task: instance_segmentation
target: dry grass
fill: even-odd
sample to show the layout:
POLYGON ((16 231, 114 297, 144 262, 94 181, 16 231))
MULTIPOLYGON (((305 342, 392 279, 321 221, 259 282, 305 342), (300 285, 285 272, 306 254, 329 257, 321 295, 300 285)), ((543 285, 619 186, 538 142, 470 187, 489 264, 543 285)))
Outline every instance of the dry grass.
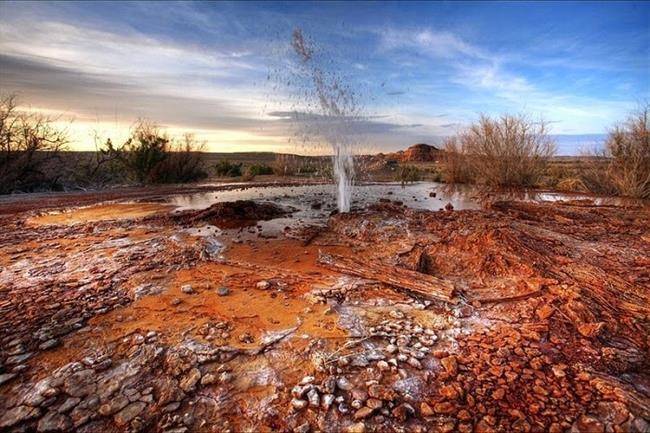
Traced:
POLYGON ((624 123, 615 126, 609 135, 605 145, 605 155, 610 159, 606 170, 608 181, 615 189, 619 195, 645 199, 650 198, 650 135, 649 114, 650 106, 647 105, 628 117, 624 123))
POLYGON ((442 157, 441 168, 442 180, 447 183, 471 183, 473 180, 469 157, 462 141, 457 137, 449 137, 443 144, 444 153, 442 157))
POLYGON ((555 143, 547 134, 547 126, 544 121, 534 122, 522 115, 504 115, 498 118, 482 115, 479 120, 457 136, 445 142, 446 154, 443 161, 443 176, 447 182, 471 182, 495 187, 534 186, 540 182, 545 172, 549 160, 555 152, 555 143))

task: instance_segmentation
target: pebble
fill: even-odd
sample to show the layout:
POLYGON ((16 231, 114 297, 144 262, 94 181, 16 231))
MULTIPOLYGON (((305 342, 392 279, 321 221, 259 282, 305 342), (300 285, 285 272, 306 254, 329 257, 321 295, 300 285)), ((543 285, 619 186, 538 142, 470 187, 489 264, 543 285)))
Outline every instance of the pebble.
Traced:
POLYGON ((268 281, 264 280, 260 281, 256 284, 256 288, 260 290, 265 290, 269 289, 271 285, 268 281))
POLYGON ((225 287, 219 287, 217 290, 217 294, 220 296, 227 296, 230 292, 229 288, 225 287))
POLYGON ((17 376, 17 374, 13 373, 3 373, 5 374, 0 374, 0 385, 4 384, 4 383, 9 381, 17 376))
POLYGON ((293 398, 291 401, 291 406, 296 410, 301 410, 307 407, 308 403, 306 400, 299 399, 293 398))
POLYGON ((336 383, 338 388, 344 391, 348 391, 352 389, 352 384, 345 377, 341 377, 337 379, 336 383))
POLYGON ((185 285, 181 287, 181 291, 186 294, 193 294, 194 292, 194 290, 191 285, 185 285))

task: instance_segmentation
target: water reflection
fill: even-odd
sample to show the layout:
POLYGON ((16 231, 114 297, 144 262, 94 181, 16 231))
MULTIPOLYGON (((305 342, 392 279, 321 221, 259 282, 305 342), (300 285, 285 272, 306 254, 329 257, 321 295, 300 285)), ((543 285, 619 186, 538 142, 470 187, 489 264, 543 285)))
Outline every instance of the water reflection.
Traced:
MULTIPOLYGON (((495 201, 506 200, 542 201, 589 200, 597 205, 639 205, 623 198, 609 197, 596 197, 580 194, 569 194, 557 192, 533 190, 506 190, 496 191, 468 185, 454 185, 431 182, 419 182, 403 186, 398 183, 369 183, 355 186, 352 196, 352 210, 360 209, 384 199, 400 202, 411 208, 431 210, 440 210, 450 203, 455 210, 480 209, 495 201)), ((294 207, 298 210, 297 217, 310 219, 327 217, 336 207, 336 185, 322 184, 324 185, 300 185, 269 187, 253 187, 242 185, 242 189, 172 196, 168 201, 177 207, 177 211, 191 209, 204 209, 215 203, 238 200, 263 200, 294 207)))

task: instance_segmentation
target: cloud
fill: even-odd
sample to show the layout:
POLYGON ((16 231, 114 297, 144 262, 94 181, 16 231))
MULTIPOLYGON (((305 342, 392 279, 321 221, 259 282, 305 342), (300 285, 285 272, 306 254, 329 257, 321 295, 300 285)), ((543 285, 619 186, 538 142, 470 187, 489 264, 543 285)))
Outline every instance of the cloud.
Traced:
POLYGON ((297 111, 273 111, 268 113, 268 116, 280 119, 291 125, 301 130, 305 130, 317 132, 320 130, 325 131, 332 128, 337 129, 344 128, 346 133, 353 135, 378 134, 386 134, 412 128, 417 128, 424 125, 418 123, 410 124, 404 124, 382 121, 378 121, 373 119, 388 117, 386 116, 374 116, 360 117, 338 116, 325 115, 316 113, 297 111))
POLYGON ((469 57, 478 58, 486 58, 487 55, 481 49, 466 42, 456 35, 447 31, 434 31, 430 29, 410 30, 386 29, 381 32, 380 41, 380 49, 384 50, 409 49, 414 49, 421 53, 434 57, 445 58, 469 57))

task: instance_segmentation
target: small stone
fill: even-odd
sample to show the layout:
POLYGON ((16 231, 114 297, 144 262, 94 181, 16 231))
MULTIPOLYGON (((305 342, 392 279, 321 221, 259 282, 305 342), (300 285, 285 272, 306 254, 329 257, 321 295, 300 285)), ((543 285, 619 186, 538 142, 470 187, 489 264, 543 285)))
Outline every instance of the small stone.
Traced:
POLYGON ((333 403, 335 398, 333 394, 324 394, 321 400, 321 405, 324 410, 328 410, 331 406, 333 403))
POLYGON ((79 398, 73 397, 69 397, 59 406, 58 411, 58 412, 63 413, 65 413, 73 409, 82 400, 79 398))
POLYGON ((256 288, 260 290, 265 290, 269 289, 271 285, 268 281, 264 280, 260 281, 256 284, 256 288))
POLYGON ((496 431, 495 430, 490 423, 491 420, 487 417, 483 417, 476 425, 474 429, 474 433, 493 433, 496 431))
POLYGON ((629 412, 624 404, 620 402, 616 401, 606 402, 607 401, 602 401, 597 404, 596 413, 600 419, 609 423, 616 425, 620 425, 627 420, 629 416, 629 412))
POLYGON ((546 304, 537 309, 536 313, 539 319, 544 320, 545 320, 552 316, 554 312, 554 310, 550 305, 546 304))
POLYGON ((348 391, 352 389, 352 384, 345 377, 341 377, 339 378, 338 378, 336 383, 338 388, 344 391, 348 391))
POLYGON ((146 404, 142 402, 136 402, 130 404, 117 413, 114 418, 117 425, 119 426, 123 426, 127 424, 142 412, 146 406, 146 404))
POLYGON ((436 403, 434 406, 434 410, 436 413, 443 414, 448 414, 452 413, 454 409, 454 405, 452 403, 448 402, 439 402, 441 403, 436 403))
POLYGON ((84 369, 76 372, 66 378, 64 385, 65 392, 71 396, 76 397, 84 397, 94 392, 96 388, 96 384, 94 383, 95 375, 94 371, 91 369, 84 369))
POLYGON ((373 411, 374 410, 368 407, 363 407, 358 410, 357 410, 353 416, 354 420, 356 421, 367 418, 367 417, 371 415, 373 411))
POLYGON ((421 363, 414 357, 410 357, 408 360, 408 364, 413 367, 419 369, 423 368, 422 367, 421 363))
POLYGON ((347 433, 365 433, 366 431, 366 427, 365 423, 361 422, 358 422, 347 427, 345 431, 347 433))
POLYGON ((388 363, 388 362, 381 360, 377 362, 377 366, 380 371, 385 371, 389 369, 390 367, 388 363))
POLYGON ((304 376, 300 382, 299 384, 302 385, 306 385, 310 384, 314 382, 315 378, 314 376, 304 376))
POLYGON ((55 347, 59 345, 60 344, 60 340, 56 338, 52 338, 42 343, 38 346, 40 350, 47 350, 55 347))
POLYGON ((193 368, 180 382, 179 386, 183 391, 188 392, 192 390, 195 386, 197 382, 201 379, 201 373, 199 369, 193 368))
POLYGON ((194 292, 194 290, 191 285, 185 285, 181 287, 181 291, 186 294, 193 294, 194 292))
POLYGON ((219 382, 222 383, 228 383, 233 380, 233 375, 229 372, 225 371, 221 373, 219 377, 219 382))
POLYGON ((25 405, 21 405, 13 408, 5 412, 0 418, 0 428, 5 428, 10 427, 23 421, 39 416, 40 412, 39 408, 33 408, 25 405))
POLYGON ((34 354, 30 352, 27 353, 23 353, 18 355, 11 356, 5 360, 7 365, 11 365, 20 364, 27 360, 28 359, 34 354))
POLYGON ((127 406, 129 403, 129 398, 121 394, 119 394, 111 399, 105 404, 99 407, 99 413, 104 416, 108 416, 113 414, 127 406))
POLYGON ((4 383, 9 381, 17 376, 17 374, 13 373, 3 373, 5 374, 0 374, 0 385, 4 384, 4 383))
POLYGON ((319 407, 320 405, 320 397, 317 390, 313 388, 307 393, 308 402, 309 400, 309 405, 312 407, 319 407))
POLYGON ((505 389, 503 388, 499 388, 492 393, 492 398, 496 400, 500 400, 504 398, 505 394, 505 389))
POLYGON ((429 417, 434 415, 435 413, 429 404, 425 403, 427 402, 422 402, 420 405, 420 412, 423 417, 429 417))
POLYGON ((214 383, 217 381, 217 377, 213 374, 210 373, 206 373, 201 379, 200 383, 205 386, 205 385, 209 385, 214 383))
POLYGON ((307 421, 299 426, 293 429, 293 432, 298 433, 308 433, 310 429, 310 425, 307 421))
POLYGON ((301 410, 307 407, 308 403, 306 400, 299 399, 293 398, 291 401, 291 406, 292 406, 294 410, 301 410))
POLYGON ((175 306, 176 306, 182 303, 182 300, 178 298, 174 298, 171 302, 170 300, 170 305, 175 306))
POLYGON ((63 431, 68 431, 72 426, 72 422, 67 416, 54 411, 50 411, 43 417, 39 420, 37 427, 38 432, 63 431))
POLYGON ((225 287, 219 287, 217 290, 217 294, 220 296, 227 296, 230 292, 229 288, 225 287))
POLYGON ((583 414, 574 423, 572 431, 575 430, 580 433, 603 433, 605 428, 603 424, 598 420, 592 416, 583 414))
POLYGON ((455 376, 457 373, 457 360, 455 356, 448 356, 448 357, 441 359, 441 363, 448 375, 455 376))

